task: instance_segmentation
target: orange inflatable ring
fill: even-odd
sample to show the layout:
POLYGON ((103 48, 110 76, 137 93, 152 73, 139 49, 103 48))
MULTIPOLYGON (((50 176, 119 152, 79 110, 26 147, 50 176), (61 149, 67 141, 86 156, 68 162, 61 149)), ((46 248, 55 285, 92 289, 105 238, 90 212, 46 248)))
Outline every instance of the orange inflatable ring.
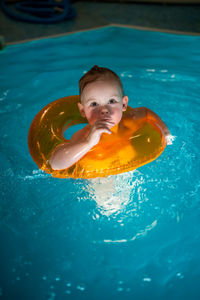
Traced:
POLYGON ((119 133, 103 134, 99 143, 90 150, 85 156, 72 166, 63 170, 53 170, 48 162, 54 149, 59 145, 67 142, 63 134, 69 127, 78 124, 88 122, 80 114, 77 105, 80 96, 70 96, 62 98, 51 103, 44 107, 35 117, 30 128, 28 138, 28 144, 30 153, 33 159, 40 168, 54 177, 64 178, 68 177, 75 178, 87 178, 104 177, 121 173, 133 170, 156 159, 164 150, 166 143, 161 130, 161 126, 153 120, 142 119, 134 121, 133 117, 135 109, 128 107, 127 111, 123 113, 122 121, 127 129, 119 133))

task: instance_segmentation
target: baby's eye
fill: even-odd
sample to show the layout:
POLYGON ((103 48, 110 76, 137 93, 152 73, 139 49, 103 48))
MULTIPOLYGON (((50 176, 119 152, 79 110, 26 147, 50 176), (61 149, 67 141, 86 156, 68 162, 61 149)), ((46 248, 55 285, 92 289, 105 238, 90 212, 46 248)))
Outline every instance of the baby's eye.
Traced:
POLYGON ((118 102, 114 99, 110 99, 109 102, 109 104, 113 104, 118 102))
POLYGON ((91 102, 90 105, 92 107, 94 107, 98 105, 98 103, 94 101, 95 102, 91 102))

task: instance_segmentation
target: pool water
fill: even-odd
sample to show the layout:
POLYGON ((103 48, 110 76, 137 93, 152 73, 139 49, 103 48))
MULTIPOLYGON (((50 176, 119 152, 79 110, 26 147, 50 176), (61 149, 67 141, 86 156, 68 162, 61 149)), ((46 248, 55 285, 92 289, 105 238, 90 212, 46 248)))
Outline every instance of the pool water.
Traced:
POLYGON ((87 299, 97 300, 104 299, 199 299, 200 291, 200 258, 199 254, 200 244, 200 168, 199 159, 200 137, 199 133, 200 123, 200 37, 179 35, 137 30, 129 28, 109 26, 101 29, 77 33, 62 37, 40 40, 6 47, 0 54, 0 165, 1 189, 0 212, 1 216, 0 279, 0 299, 40 300, 87 299), (57 179, 40 171, 29 154, 27 143, 28 131, 32 120, 38 111, 50 102, 61 97, 78 93, 78 79, 95 64, 113 69, 122 79, 126 93, 129 97, 129 105, 133 107, 145 106, 156 112, 168 126, 175 139, 157 160, 131 172, 105 178, 89 180, 57 179))

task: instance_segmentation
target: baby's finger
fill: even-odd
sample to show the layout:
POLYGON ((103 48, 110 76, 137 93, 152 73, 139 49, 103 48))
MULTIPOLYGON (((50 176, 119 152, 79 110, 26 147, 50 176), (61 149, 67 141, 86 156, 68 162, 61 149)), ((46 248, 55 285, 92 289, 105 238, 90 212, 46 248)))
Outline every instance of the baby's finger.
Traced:
POLYGON ((105 127, 101 127, 97 129, 100 134, 105 133, 111 134, 111 130, 108 128, 104 126, 105 127))
POLYGON ((166 139, 167 145, 172 145, 176 137, 177 136, 173 136, 170 134, 166 136, 166 139))
POLYGON ((96 122, 96 126, 97 126, 100 127, 98 126, 106 127, 107 128, 115 126, 114 125, 114 123, 109 121, 101 121, 97 123, 96 122))
POLYGON ((98 129, 103 128, 109 129, 109 125, 105 123, 99 123, 95 124, 94 128, 98 129))

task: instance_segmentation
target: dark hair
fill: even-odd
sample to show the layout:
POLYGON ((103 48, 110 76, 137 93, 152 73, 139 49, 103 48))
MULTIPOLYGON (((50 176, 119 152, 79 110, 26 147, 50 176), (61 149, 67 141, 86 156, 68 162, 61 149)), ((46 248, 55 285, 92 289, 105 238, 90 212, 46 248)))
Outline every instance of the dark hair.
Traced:
POLYGON ((107 68, 99 67, 96 65, 95 65, 86 73, 80 78, 79 83, 79 88, 80 98, 83 91, 87 84, 100 80, 112 80, 116 82, 118 84, 122 94, 123 97, 124 95, 124 93, 122 83, 119 77, 116 73, 111 70, 107 68))

